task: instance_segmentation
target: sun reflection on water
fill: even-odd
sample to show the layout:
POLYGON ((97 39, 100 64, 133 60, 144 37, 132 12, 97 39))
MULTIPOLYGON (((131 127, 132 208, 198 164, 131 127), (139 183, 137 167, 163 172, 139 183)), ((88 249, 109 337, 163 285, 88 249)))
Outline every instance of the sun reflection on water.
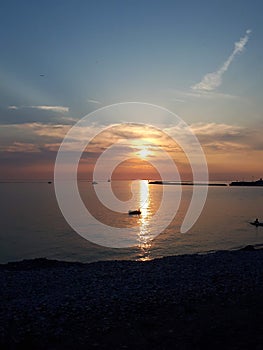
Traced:
POLYGON ((151 198, 150 196, 149 189, 148 181, 143 179, 140 183, 139 192, 140 204, 140 208, 141 214, 139 218, 139 228, 140 230, 138 236, 138 246, 141 251, 140 258, 137 260, 144 261, 151 260, 151 255, 152 239, 151 235, 149 222, 150 218, 150 210, 149 210, 151 198))

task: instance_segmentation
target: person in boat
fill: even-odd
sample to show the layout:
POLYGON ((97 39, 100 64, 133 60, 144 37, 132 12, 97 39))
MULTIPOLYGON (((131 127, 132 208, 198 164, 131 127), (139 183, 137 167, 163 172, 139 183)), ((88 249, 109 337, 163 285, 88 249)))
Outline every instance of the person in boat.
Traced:
POLYGON ((254 224, 258 225, 259 223, 259 221, 257 217, 254 222, 254 224))

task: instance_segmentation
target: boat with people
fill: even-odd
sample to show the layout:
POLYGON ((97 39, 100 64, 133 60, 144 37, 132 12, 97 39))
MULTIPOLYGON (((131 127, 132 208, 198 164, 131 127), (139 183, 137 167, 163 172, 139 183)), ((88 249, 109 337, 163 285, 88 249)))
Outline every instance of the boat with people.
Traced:
POLYGON ((138 210, 129 210, 128 213, 130 215, 140 215, 141 213, 140 209, 136 209, 138 210))
POLYGON ((254 222, 250 222, 250 224, 256 226, 256 227, 261 226, 263 226, 263 222, 259 222, 259 221, 257 218, 254 222))

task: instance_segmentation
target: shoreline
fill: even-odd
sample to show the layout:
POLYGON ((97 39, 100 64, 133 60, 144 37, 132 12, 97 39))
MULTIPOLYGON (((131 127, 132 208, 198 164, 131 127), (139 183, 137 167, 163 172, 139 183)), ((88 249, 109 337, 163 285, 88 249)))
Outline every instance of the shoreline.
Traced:
POLYGON ((16 260, 12 260, 3 262, 0 262, 0 269, 7 267, 18 268, 23 266, 29 269, 32 263, 32 268, 41 267, 60 267, 64 265, 69 266, 70 264, 77 265, 86 265, 113 261, 120 262, 124 261, 127 262, 141 262, 145 263, 157 260, 161 260, 166 258, 177 257, 189 256, 202 255, 206 255, 224 252, 236 252, 246 250, 251 250, 256 251, 263 250, 263 243, 258 243, 256 244, 251 244, 242 246, 234 247, 231 249, 213 250, 193 252, 194 253, 181 253, 169 255, 153 257, 146 260, 141 260, 140 258, 128 259, 124 258, 116 259, 108 258, 110 259, 105 259, 86 261, 85 262, 76 260, 59 259, 55 259, 46 257, 24 258, 16 260))
POLYGON ((144 262, 124 260, 103 261, 84 263, 42 259, 27 260, 0 265, 2 311, 0 318, 0 345, 2 349, 17 349, 24 345, 28 348, 51 349, 123 349, 209 349, 239 349, 256 348, 262 344, 263 300, 263 250, 248 246, 243 249, 235 251, 219 251, 214 253, 171 256, 144 262))

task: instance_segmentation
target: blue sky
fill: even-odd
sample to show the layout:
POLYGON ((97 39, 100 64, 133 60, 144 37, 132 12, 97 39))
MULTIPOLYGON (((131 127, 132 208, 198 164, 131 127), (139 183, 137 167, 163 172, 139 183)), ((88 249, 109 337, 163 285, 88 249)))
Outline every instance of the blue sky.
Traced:
POLYGON ((263 5, 261 1, 170 1, 120 0, 69 1, 65 0, 41 1, 1 1, 0 7, 0 40, 1 44, 0 67, 0 123, 2 127, 0 146, 2 155, 7 160, 9 152, 16 153, 13 145, 31 144, 16 156, 23 158, 25 152, 36 144, 45 159, 43 144, 49 143, 50 135, 29 134, 30 125, 35 122, 40 123, 43 128, 51 123, 55 125, 69 125, 93 110, 116 102, 135 101, 153 103, 167 108, 181 117, 190 125, 211 125, 218 126, 219 134, 225 129, 243 127, 250 136, 238 141, 262 152, 261 144, 252 132, 262 129, 263 53, 263 5), (243 45, 220 76, 221 80, 210 90, 196 88, 209 73, 218 73, 230 57, 238 43, 243 45), (17 125, 27 125, 24 129, 17 125))

